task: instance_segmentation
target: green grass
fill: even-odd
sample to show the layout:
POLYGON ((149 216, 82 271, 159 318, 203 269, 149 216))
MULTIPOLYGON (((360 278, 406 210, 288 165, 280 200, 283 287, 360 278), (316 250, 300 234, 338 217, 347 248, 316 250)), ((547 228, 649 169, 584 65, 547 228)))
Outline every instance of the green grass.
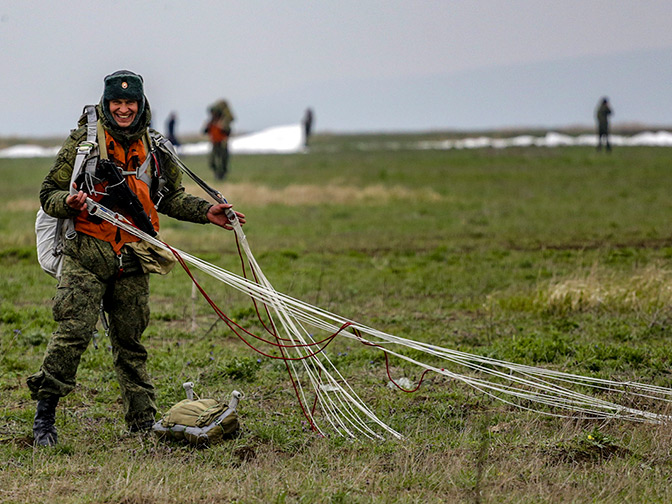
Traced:
MULTIPOLYGON (((217 187, 247 216, 246 235, 257 258, 276 290, 393 334, 491 357, 577 373, 670 386, 672 214, 668 149, 618 148, 609 157, 581 147, 434 151, 372 148, 394 141, 409 146, 418 136, 318 136, 310 154, 233 157, 230 178, 217 187)), ((33 406, 24 379, 38 368, 53 326, 50 305, 56 282, 40 270, 35 257, 33 228, 39 186, 52 161, 0 159, 0 333, 0 502, 126 503, 220 502, 670 502, 672 432, 668 426, 568 420, 515 410, 462 384, 431 375, 416 394, 405 394, 388 388, 382 355, 351 341, 336 341, 329 350, 338 368, 379 416, 404 435, 404 440, 369 441, 317 436, 308 429, 282 364, 256 354, 232 334, 202 299, 192 302, 191 285, 181 269, 152 280, 152 323, 145 336, 160 409, 165 410, 183 397, 182 382, 193 380, 200 396, 226 399, 234 387, 247 395, 240 407, 243 435, 224 444, 204 450, 126 434, 107 341, 103 337, 83 355, 75 391, 61 401, 57 417, 61 446, 40 451, 30 447, 33 406)), ((241 271, 232 233, 162 218, 163 236, 169 243, 236 273, 241 271)), ((225 313, 252 330, 260 330, 248 299, 212 279, 198 278, 225 313)), ((392 361, 392 374, 418 380, 420 372, 407 364, 392 361)), ((193 157, 185 162, 210 181, 205 158, 193 157)))

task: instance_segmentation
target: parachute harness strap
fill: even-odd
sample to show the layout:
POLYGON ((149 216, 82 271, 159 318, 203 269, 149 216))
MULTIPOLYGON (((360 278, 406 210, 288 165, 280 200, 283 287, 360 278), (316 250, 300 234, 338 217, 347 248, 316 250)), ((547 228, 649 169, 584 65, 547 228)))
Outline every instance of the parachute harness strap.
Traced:
MULTIPOLYGON (((97 140, 97 113, 94 105, 86 105, 83 111, 87 118, 86 127, 86 139, 78 145, 72 171, 68 190, 70 195, 74 195, 78 192, 73 186, 83 169, 87 171, 92 161, 95 165, 95 157, 98 145, 97 140)), ((65 239, 73 239, 76 235, 73 219, 59 219, 57 224, 56 237, 53 254, 58 256, 62 251, 62 237, 64 234, 65 239)))

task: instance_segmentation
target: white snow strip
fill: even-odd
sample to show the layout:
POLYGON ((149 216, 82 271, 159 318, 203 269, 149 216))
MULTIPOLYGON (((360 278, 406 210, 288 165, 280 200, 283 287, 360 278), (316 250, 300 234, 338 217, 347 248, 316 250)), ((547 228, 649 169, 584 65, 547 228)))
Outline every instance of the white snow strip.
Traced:
MULTIPOLYGON (((587 134, 572 136, 551 131, 542 136, 522 135, 509 138, 493 138, 484 136, 450 140, 422 141, 416 143, 415 148, 423 150, 474 149, 485 148, 534 147, 581 146, 597 146, 597 135, 587 134)), ((283 154, 305 152, 303 128, 300 124, 271 127, 248 135, 233 136, 229 141, 229 152, 233 154, 283 154)), ((672 147, 672 132, 665 131, 642 132, 629 137, 620 135, 610 135, 611 144, 615 146, 645 146, 672 147)), ((0 158, 55 157, 60 147, 42 147, 34 145, 16 145, 0 151, 0 158)), ((177 149, 180 155, 202 155, 210 152, 211 147, 208 141, 182 145, 177 149)), ((358 147, 363 150, 380 149, 380 144, 362 144, 358 147)), ((392 150, 402 148, 400 143, 387 143, 386 147, 392 150)))
POLYGON ((22 145, 17 145, 4 149, 0 150, 0 158, 24 158, 47 157, 55 157, 60 147, 51 147, 47 148, 34 145, 22 145))

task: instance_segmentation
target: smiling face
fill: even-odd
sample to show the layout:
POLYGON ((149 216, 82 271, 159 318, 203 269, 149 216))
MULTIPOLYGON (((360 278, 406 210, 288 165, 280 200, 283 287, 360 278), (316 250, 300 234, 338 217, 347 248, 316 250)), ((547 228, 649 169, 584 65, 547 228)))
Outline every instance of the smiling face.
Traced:
POLYGON ((119 127, 125 128, 130 126, 136 118, 138 111, 138 103, 136 100, 122 99, 113 99, 109 101, 109 108, 111 116, 115 120, 119 127))

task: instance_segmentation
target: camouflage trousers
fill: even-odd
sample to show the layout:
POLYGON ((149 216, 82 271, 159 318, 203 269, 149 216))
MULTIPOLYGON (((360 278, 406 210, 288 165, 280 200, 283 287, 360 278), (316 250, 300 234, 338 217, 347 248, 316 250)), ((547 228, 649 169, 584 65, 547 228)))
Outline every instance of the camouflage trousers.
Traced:
POLYGON ((101 301, 109 317, 109 335, 114 367, 121 391, 125 414, 125 421, 130 426, 154 419, 156 411, 154 388, 146 368, 147 352, 141 341, 141 336, 149 322, 149 274, 144 274, 136 257, 129 251, 122 255, 125 263, 123 275, 118 276, 118 260, 115 254, 102 260, 92 270, 92 265, 69 256, 64 257, 62 273, 53 305, 53 316, 58 325, 48 344, 40 370, 27 379, 32 398, 38 400, 50 395, 65 396, 74 389, 76 374, 82 355, 91 341, 100 313, 101 301))
POLYGON ((221 180, 226 177, 228 170, 229 153, 228 148, 228 143, 225 141, 212 144, 212 149, 209 156, 209 164, 214 173, 217 180, 221 180))

